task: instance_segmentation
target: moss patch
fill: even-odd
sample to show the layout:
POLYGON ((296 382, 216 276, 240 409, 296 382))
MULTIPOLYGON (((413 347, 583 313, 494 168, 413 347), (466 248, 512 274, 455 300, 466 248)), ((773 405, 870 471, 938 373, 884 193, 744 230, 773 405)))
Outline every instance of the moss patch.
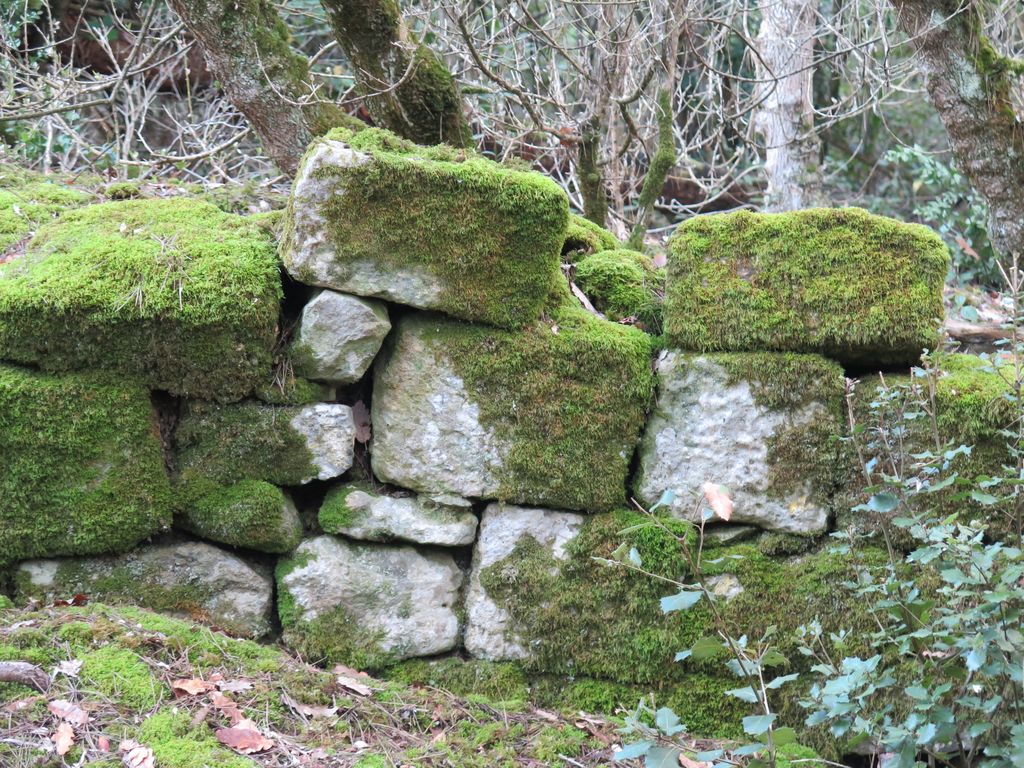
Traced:
POLYGON ((44 181, 41 177, 23 177, 21 172, 10 170, 8 166, 0 165, 0 254, 34 232, 40 226, 56 217, 62 210, 84 204, 90 199, 88 194, 65 186, 44 181))
POLYGON ((616 250, 621 248, 621 243, 612 233, 590 220, 576 214, 570 214, 569 223, 562 246, 562 255, 567 259, 574 259, 602 251, 616 250))
POLYGON ((781 214, 733 213, 694 217, 681 225, 671 240, 665 312, 665 330, 672 346, 696 350, 768 350, 818 352, 849 363, 890 364, 916 361, 924 348, 935 349, 938 342, 938 323, 943 315, 942 288, 949 261, 948 251, 937 235, 923 226, 906 224, 852 209, 813 209, 781 214))
POLYGON ((301 523, 290 501, 280 489, 261 480, 244 480, 225 486, 202 478, 189 483, 180 494, 182 511, 176 523, 203 538, 232 546, 273 553, 285 553, 295 549, 303 536, 301 523))
POLYGON ((0 356, 58 372, 96 366, 138 375, 152 388, 195 397, 231 400, 246 395, 269 375, 282 289, 272 239, 253 224, 199 201, 177 198, 106 203, 73 210, 40 229, 24 256, 0 266, 0 356))
POLYGON ((111 645, 90 652, 81 657, 82 665, 80 675, 83 685, 94 689, 104 696, 112 698, 137 711, 143 712, 153 709, 159 701, 160 691, 157 683, 145 662, 135 653, 127 649, 111 645))
POLYGON ((654 269, 650 259, 638 252, 626 250, 613 250, 599 252, 584 258, 576 265, 575 281, 598 310, 614 321, 631 319, 640 327, 654 334, 660 334, 662 326, 662 305, 665 283, 665 271, 654 269))
POLYGON ((170 523, 171 499, 156 422, 146 389, 102 374, 77 374, 58 377, 8 366, 0 366, 0 474, 0 563, 42 556, 93 554, 127 549, 170 523))
MULTIPOLYGON (((419 304, 457 317, 518 329, 539 317, 553 275, 558 272, 560 251, 567 223, 568 205, 564 191, 543 175, 513 170, 449 147, 420 148, 381 130, 368 129, 355 134, 343 129, 330 132, 325 140, 342 141, 372 160, 349 168, 323 167, 315 171, 317 179, 340 185, 345 194, 333 194, 320 208, 334 253, 330 273, 341 289, 350 264, 368 263, 399 275, 404 271, 440 285, 439 293, 419 304)), ((283 246, 284 261, 299 280, 316 284, 316 276, 295 263, 294 254, 303 247, 295 242, 295 210, 283 246)))
POLYGON ((480 422, 510 447, 503 460, 498 498, 514 503, 538 504, 562 509, 607 510, 623 503, 629 463, 653 388, 649 338, 639 330, 597 319, 559 292, 548 309, 548 318, 519 333, 503 333, 476 326, 435 322, 424 325, 424 333, 435 342, 435 353, 445 358, 463 380, 470 397, 479 406, 480 422))
POLYGON ((253 760, 238 755, 221 746, 206 725, 193 726, 188 713, 169 710, 161 710, 144 721, 139 729, 139 740, 152 749, 158 765, 168 768, 206 768, 211 765, 220 768, 251 768, 256 764, 253 760))

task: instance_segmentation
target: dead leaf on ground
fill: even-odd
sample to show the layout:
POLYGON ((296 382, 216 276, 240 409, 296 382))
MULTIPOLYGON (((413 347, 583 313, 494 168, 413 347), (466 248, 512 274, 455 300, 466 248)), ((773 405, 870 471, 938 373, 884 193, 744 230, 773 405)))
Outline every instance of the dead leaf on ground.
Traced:
POLYGON ((75 743, 75 735, 73 727, 67 722, 62 722, 57 728, 55 733, 50 737, 55 745, 55 751, 59 756, 63 756, 67 754, 75 743))
POLYGON ((83 662, 79 660, 67 660, 59 662, 54 672, 70 677, 77 677, 80 672, 83 662))
POLYGON ((231 724, 234 725, 244 719, 242 714, 236 702, 219 692, 215 691, 211 695, 210 699, 213 706, 227 716, 231 724))
POLYGON ((214 689, 216 687, 211 683, 197 679, 179 679, 171 682, 171 687, 176 696, 193 695, 197 695, 214 689))
POLYGON ((282 692, 281 697, 283 703, 298 714, 307 717, 332 717, 338 712, 338 707, 316 706, 305 704, 296 700, 287 693, 282 692))
POLYGON ((371 696, 372 690, 369 686, 365 685, 351 677, 344 675, 337 675, 336 680, 337 684, 346 689, 361 696, 371 696))
POLYGON ((83 725, 89 722, 89 715, 80 707, 66 700, 55 700, 48 703, 47 707, 50 712, 62 720, 75 725, 83 725))
POLYGON ((126 740, 121 742, 119 750, 122 754, 122 762, 126 768, 155 768, 155 758, 152 750, 149 748, 131 740, 126 740))
POLYGON ((368 443, 372 435, 370 413, 368 408, 362 400, 357 400, 352 407, 352 413, 355 429, 355 440, 363 444, 368 443))
POLYGON ((699 762, 689 757, 683 753, 679 753, 678 758, 679 765, 685 768, 708 768, 709 763, 699 762))
POLYGON ((555 714, 545 710, 537 708, 533 708, 532 712, 539 717, 550 722, 558 722, 560 718, 555 714))
POLYGON ((704 496, 712 510, 719 518, 725 521, 730 521, 733 511, 733 502, 724 487, 714 483, 707 482, 703 484, 702 489, 704 496))
POLYGON ((109 739, 105 736, 100 735, 97 739, 96 747, 99 752, 106 753, 110 753, 110 743, 109 739))
POLYGON ((8 703, 3 707, 3 711, 13 713, 22 711, 32 706, 42 698, 41 696, 31 696, 29 697, 15 700, 8 703))
POLYGON ((229 693, 240 692, 250 690, 253 686, 252 682, 245 680, 234 680, 230 681, 217 681, 217 688, 222 692, 229 693))
POLYGON ((218 729, 215 733, 216 738, 224 745, 242 754, 252 754, 265 751, 274 747, 274 742, 261 734, 257 725, 248 719, 243 719, 231 727, 224 729, 218 729))

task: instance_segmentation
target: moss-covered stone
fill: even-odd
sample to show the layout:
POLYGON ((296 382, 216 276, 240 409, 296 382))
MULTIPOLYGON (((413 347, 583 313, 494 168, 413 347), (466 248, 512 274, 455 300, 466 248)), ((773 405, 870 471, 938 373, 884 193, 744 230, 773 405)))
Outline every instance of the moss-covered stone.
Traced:
POLYGON ((171 494, 165 470, 157 424, 147 391, 141 386, 101 374, 76 374, 58 377, 9 366, 0 366, 0 496, 0 563, 41 556, 92 554, 126 549, 170 524, 171 494))
POLYGON ((139 376, 152 388, 202 398, 230 400, 245 396, 269 376, 282 288, 272 238, 255 225, 197 200, 175 198, 104 203, 73 210, 40 229, 23 256, 0 266, 0 357, 57 371, 99 367, 139 376))
POLYGON ((61 184, 49 182, 42 176, 0 163, 0 256, 7 249, 30 235, 40 226, 56 217, 62 210, 84 204, 91 198, 88 193, 61 184))
POLYGON ((557 184, 539 174, 513 170, 449 147, 421 148, 378 129, 354 133, 344 130, 333 131, 310 147, 297 178, 282 251, 286 268, 301 282, 445 312, 452 316, 517 329, 539 317, 553 276, 559 269, 559 255, 567 224, 568 200, 557 184))
POLYGON ((650 337, 637 330, 597 319, 559 292, 544 319, 518 334, 420 316, 403 318, 384 363, 376 369, 373 409, 374 437, 373 468, 377 477, 426 493, 451 493, 470 498, 485 498, 568 509, 605 510, 624 503, 626 475, 651 392, 650 337))
POLYGON ((288 553, 299 544, 303 531, 301 520, 292 501, 280 488, 260 480, 244 479, 229 485, 223 485, 204 479, 190 481, 181 491, 180 500, 181 515, 176 520, 177 525, 205 539, 247 549, 272 553, 288 553))
POLYGON ((612 233, 590 220, 576 214, 570 214, 569 223, 563 243, 562 250, 563 257, 570 259, 575 259, 602 251, 618 250, 623 246, 612 233))
POLYGON ((847 363, 884 365, 916 362, 924 348, 936 349, 939 322, 943 315, 942 287, 949 263, 948 250, 937 235, 921 225, 906 224, 853 209, 812 209, 780 214, 733 213, 694 217, 681 225, 671 240, 665 311, 665 332, 672 346, 694 350, 764 350, 818 352, 847 363))
MULTIPOLYGON (((914 509, 944 515, 959 513, 965 520, 980 519, 994 536, 1020 536, 1013 494, 1005 480, 980 490, 999 501, 984 505, 970 495, 981 483, 1014 475, 1016 463, 1011 451, 1018 407, 1011 396, 1012 366, 999 373, 997 367, 1010 364, 966 354, 943 354, 930 360, 936 371, 933 406, 925 378, 893 374, 866 376, 856 384, 851 402, 855 420, 860 427, 847 442, 847 472, 842 495, 837 499, 838 527, 868 534, 879 532, 881 521, 877 513, 851 509, 862 504, 885 483, 885 475, 898 474, 909 479, 921 474, 922 492, 914 497, 914 509), (925 486, 952 479, 952 483, 925 493, 925 486), (944 457, 945 452, 963 445, 970 451, 944 457), (931 466, 920 474, 914 466, 931 466), (926 414, 934 408, 934 421, 926 414), (870 480, 865 476, 866 463, 870 480)), ((896 543, 910 547, 914 543, 901 537, 896 543)), ((893 514, 903 517, 908 510, 898 509, 893 514)))
POLYGON ((665 271, 655 269, 650 259, 638 252, 626 250, 609 250, 589 255, 576 264, 575 281, 598 310, 614 321, 630 319, 643 329, 654 334, 660 334, 662 326, 662 307, 665 283, 665 271))
MULTIPOLYGON (((635 549, 645 569, 659 576, 686 583, 691 578, 679 539, 693 536, 692 528, 669 518, 656 525, 640 514, 622 511, 585 518, 577 536, 564 544, 564 558, 559 558, 530 535, 523 536, 508 557, 483 569, 478 578, 489 595, 508 613, 509 630, 518 633, 522 646, 531 652, 522 662, 528 673, 591 677, 655 690, 659 703, 673 703, 693 734, 737 736, 739 717, 750 713, 748 706, 723 695, 725 690, 736 687, 736 678, 725 669, 722 659, 674 663, 674 655, 700 638, 717 635, 712 614, 705 600, 688 611, 663 615, 658 601, 673 590, 671 585, 606 563, 623 542, 635 549)), ((809 663, 796 652, 796 628, 817 618, 827 630, 853 629, 844 651, 851 653, 869 652, 870 613, 841 585, 854 575, 846 557, 822 549, 793 560, 773 560, 748 543, 721 547, 708 540, 702 561, 706 576, 733 574, 743 590, 717 604, 732 633, 757 638, 771 625, 778 627, 776 648, 790 660, 790 671, 804 671, 809 663)), ((805 715, 790 697, 781 694, 777 705, 791 725, 801 725, 805 715)), ((886 560, 884 552, 866 551, 865 559, 878 564, 886 560)))

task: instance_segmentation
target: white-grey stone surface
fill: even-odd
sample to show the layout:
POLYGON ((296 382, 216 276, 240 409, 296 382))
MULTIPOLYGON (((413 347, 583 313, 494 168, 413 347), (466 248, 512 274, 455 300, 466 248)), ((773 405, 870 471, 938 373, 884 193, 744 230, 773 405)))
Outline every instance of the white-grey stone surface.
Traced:
POLYGON ((300 323, 291 347, 291 357, 296 373, 307 378, 338 385, 348 384, 358 381, 368 369, 391 327, 386 307, 382 303, 324 289, 308 302, 303 310, 300 323))
POLYGON ((18 566, 16 577, 21 597, 69 598, 80 592, 97 601, 120 602, 155 607, 153 600, 164 602, 176 592, 188 598, 189 607, 178 612, 184 618, 199 618, 236 634, 254 638, 264 637, 272 628, 273 580, 267 569, 208 543, 189 541, 178 541, 144 546, 125 554, 115 556, 25 561, 18 566))
POLYGON ((507 611, 488 595, 481 583, 480 576, 483 570, 509 557, 522 538, 529 535, 549 551, 556 560, 566 559, 566 547, 578 534, 580 528, 586 518, 580 514, 491 503, 485 510, 481 519, 479 534, 474 553, 466 604, 467 622, 464 642, 466 650, 474 657, 493 661, 529 658, 530 652, 518 635, 507 611))
POLYGON ((293 429, 305 438, 307 446, 312 456, 313 465, 317 468, 317 475, 303 479, 304 484, 314 479, 327 480, 340 476, 352 466, 354 455, 355 427, 352 410, 348 405, 320 403, 301 407, 289 422, 293 429))
POLYGON ((806 535, 826 530, 828 510, 816 500, 810 481, 782 495, 770 488, 769 440, 779 432, 810 423, 824 412, 826 405, 813 401, 800 408, 771 410, 756 402, 748 381, 731 381, 724 368, 709 357, 668 351, 659 358, 657 406, 649 418, 641 444, 639 469, 635 481, 636 494, 643 503, 653 506, 667 489, 677 494, 670 510, 677 516, 696 520, 701 508, 697 505, 703 483, 710 482, 725 486, 734 501, 732 523, 752 523, 762 528, 806 535))
POLYGON ((460 626, 456 611, 463 575, 451 555, 436 551, 422 552, 410 546, 391 546, 348 541, 328 534, 303 541, 294 554, 296 565, 279 580, 279 590, 287 592, 297 610, 297 621, 311 621, 338 608, 343 609, 355 628, 380 634, 379 649, 398 659, 433 655, 452 650, 458 645, 460 626))
POLYGON ((385 542, 399 540, 422 544, 442 546, 465 546, 473 543, 478 523, 470 502, 461 498, 449 496, 427 497, 399 497, 375 494, 359 487, 345 486, 329 492, 324 502, 324 508, 344 507, 346 524, 338 525, 322 514, 320 520, 321 526, 325 531, 360 540, 385 542))

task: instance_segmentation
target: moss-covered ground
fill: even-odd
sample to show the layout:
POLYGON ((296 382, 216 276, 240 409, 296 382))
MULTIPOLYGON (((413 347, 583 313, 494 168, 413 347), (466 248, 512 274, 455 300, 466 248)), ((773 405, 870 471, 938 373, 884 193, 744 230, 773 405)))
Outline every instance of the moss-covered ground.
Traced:
MULTIPOLYGON (((541 174, 511 169, 450 147, 421 148, 382 130, 370 129, 357 133, 338 128, 324 138, 342 140, 358 151, 372 155, 372 162, 348 168, 318 170, 321 177, 338 176, 346 193, 331 196, 319 212, 325 219, 337 261, 378 263, 382 269, 424 271, 437 278, 443 290, 430 307, 460 318, 515 329, 533 321, 541 314, 552 276, 558 272, 560 253, 568 221, 568 200, 559 187, 541 174)), ((282 252, 289 265, 290 236, 286 235, 282 252)))
POLYGON ((109 768, 122 764, 119 749, 128 739, 152 751, 158 768, 254 768, 258 765, 328 765, 339 768, 415 765, 430 768, 508 768, 564 765, 593 766, 609 764, 616 721, 536 709, 529 705, 507 706, 481 696, 462 698, 425 684, 375 680, 348 668, 330 672, 305 665, 275 648, 231 638, 201 627, 136 609, 93 605, 28 611, 0 608, 0 660, 26 660, 54 673, 52 687, 45 695, 17 684, 0 684, 4 739, 0 743, 0 763, 7 768, 74 765, 109 768), (253 722, 273 746, 249 757, 220 744, 216 732, 232 725, 232 710, 253 722), (89 722, 74 725, 75 743, 63 760, 52 753, 51 737, 60 721, 47 704, 65 701, 87 713, 89 722), (170 687, 175 680, 202 680, 211 689, 191 695, 170 687))
POLYGON ((672 346, 693 350, 763 350, 817 352, 851 364, 887 365, 916 362, 924 348, 934 350, 938 343, 938 326, 943 315, 942 288, 949 264, 949 253, 938 235, 925 227, 876 216, 859 209, 812 209, 780 214, 741 212, 694 217, 680 225, 670 243, 664 329, 672 346))
POLYGON ((198 200, 175 198, 104 203, 67 211, 58 219, 41 227, 21 257, 0 265, 0 357, 57 371, 99 367, 137 376, 154 389, 208 399, 233 400, 246 395, 269 377, 278 319, 281 288, 278 263, 272 238, 256 224, 198 200))

